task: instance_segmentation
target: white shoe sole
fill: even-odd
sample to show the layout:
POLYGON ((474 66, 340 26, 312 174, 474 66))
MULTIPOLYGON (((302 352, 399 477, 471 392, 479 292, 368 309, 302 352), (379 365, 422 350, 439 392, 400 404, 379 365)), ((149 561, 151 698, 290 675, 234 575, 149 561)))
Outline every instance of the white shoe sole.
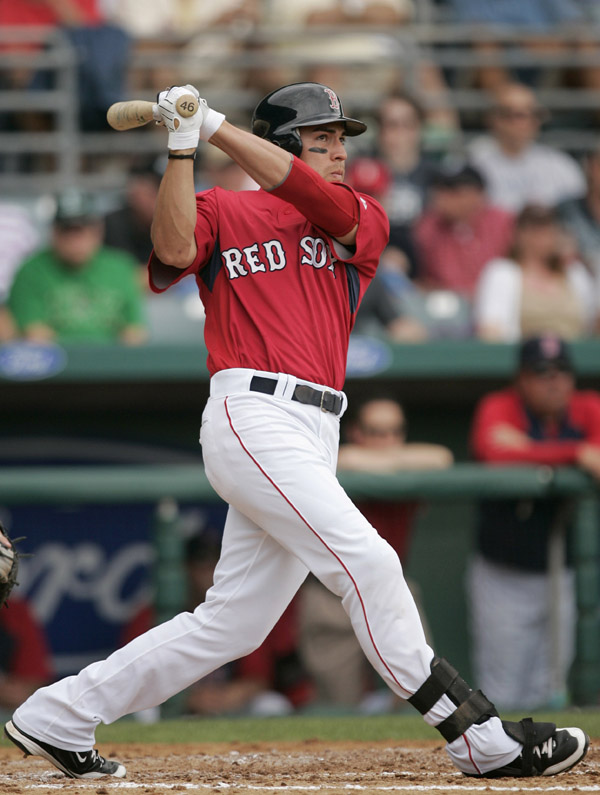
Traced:
POLYGON ((550 776, 565 772, 569 770, 585 757, 589 746, 589 737, 581 729, 573 727, 569 727, 561 730, 568 731, 571 735, 577 739, 578 744, 577 748, 570 756, 563 760, 558 764, 546 768, 542 774, 544 776, 550 776))
POLYGON ((94 771, 89 773, 78 774, 68 769, 58 760, 42 746, 37 743, 34 739, 24 734, 9 720, 5 725, 5 732, 15 744, 27 755, 36 755, 44 758, 70 778, 79 779, 98 779, 108 777, 124 778, 126 774, 126 768, 120 763, 115 773, 109 774, 94 771))

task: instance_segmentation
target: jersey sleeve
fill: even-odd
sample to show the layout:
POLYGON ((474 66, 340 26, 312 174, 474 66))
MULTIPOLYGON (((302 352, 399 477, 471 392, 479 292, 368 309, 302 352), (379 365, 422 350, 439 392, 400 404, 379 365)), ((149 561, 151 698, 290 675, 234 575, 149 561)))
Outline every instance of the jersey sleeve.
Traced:
POLYGON ((197 216, 194 233, 197 249, 196 259, 184 270, 163 263, 152 250, 148 263, 149 283, 152 292, 161 293, 188 275, 196 273, 211 256, 218 234, 218 205, 217 192, 215 188, 196 195, 197 216))
POLYGON ((343 189, 351 190, 356 195, 359 205, 359 215, 357 235, 355 244, 352 249, 346 248, 333 238, 329 238, 331 247, 338 259, 353 265, 360 274, 370 279, 374 276, 380 260, 381 255, 389 240, 390 225, 387 215, 380 204, 369 195, 356 193, 350 186, 343 186, 343 189))
POLYGON ((381 254, 389 239, 389 221, 382 207, 371 196, 360 194, 347 184, 328 182, 300 159, 293 157, 287 177, 269 193, 291 204, 311 223, 328 236, 339 259, 352 263, 360 273, 373 276, 381 254), (357 240, 352 253, 340 245, 335 238, 345 237, 358 223, 357 240))

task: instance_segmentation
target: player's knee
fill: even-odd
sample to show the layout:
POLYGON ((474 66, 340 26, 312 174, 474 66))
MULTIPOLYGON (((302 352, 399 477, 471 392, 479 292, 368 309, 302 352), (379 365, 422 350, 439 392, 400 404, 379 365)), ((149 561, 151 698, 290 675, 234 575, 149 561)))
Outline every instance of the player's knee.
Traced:
POLYGON ((399 582, 403 580, 403 570, 398 556, 394 549, 384 540, 377 536, 375 540, 366 547, 361 550, 360 560, 350 570, 352 577, 346 584, 347 588, 352 592, 356 584, 362 593, 369 594, 375 598, 380 598, 384 604, 391 597, 389 593, 390 589, 394 590, 399 582), (386 596, 378 597, 382 592, 386 592, 386 596))
POLYGON ((265 629, 261 624, 260 628, 256 628, 248 627, 244 633, 244 637, 238 637, 235 643, 235 659, 247 656, 257 650, 265 640, 271 631, 271 627, 265 629))
POLYGON ((235 649, 234 655, 234 659, 239 659, 247 656, 251 654, 258 649, 264 640, 264 637, 259 643, 255 642, 242 644, 238 645, 235 649))
POLYGON ((373 595, 384 589, 395 588, 397 583, 403 579, 403 573, 401 563, 395 550, 383 539, 374 532, 368 540, 356 548, 352 556, 344 558, 343 565, 339 566, 339 559, 331 560, 329 569, 315 572, 319 578, 331 592, 343 599, 354 597, 356 590, 373 595))
POLYGON ((390 544, 378 536, 370 546, 369 553, 366 561, 367 567, 375 581, 387 581, 389 577, 396 579, 403 576, 403 571, 401 563, 397 553, 390 544))

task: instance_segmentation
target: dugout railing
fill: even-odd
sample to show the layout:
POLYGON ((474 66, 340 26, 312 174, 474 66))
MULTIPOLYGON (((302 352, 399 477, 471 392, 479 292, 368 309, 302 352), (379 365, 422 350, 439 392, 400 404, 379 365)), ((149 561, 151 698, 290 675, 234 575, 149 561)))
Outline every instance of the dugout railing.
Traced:
MULTIPOLYGON (((403 472, 387 475, 340 472, 340 481, 352 498, 374 498, 384 500, 414 499, 443 502, 489 498, 563 498, 572 506, 573 547, 577 605, 576 658, 572 671, 570 693, 575 704, 597 705, 600 692, 600 529, 598 507, 598 485, 577 469, 530 466, 487 466, 475 464, 457 464, 448 470, 428 472, 403 472)), ((183 607, 182 542, 176 530, 178 501, 219 500, 209 483, 201 465, 162 465, 63 467, 24 467, 0 468, 0 502, 9 505, 26 503, 59 504, 153 502, 157 504, 155 541, 158 559, 155 570, 157 616, 164 621, 183 607)), ((565 527, 555 527, 551 540, 550 561, 551 599, 559 600, 557 571, 562 567, 561 549, 565 527)), ((553 622, 555 637, 558 609, 553 622)))

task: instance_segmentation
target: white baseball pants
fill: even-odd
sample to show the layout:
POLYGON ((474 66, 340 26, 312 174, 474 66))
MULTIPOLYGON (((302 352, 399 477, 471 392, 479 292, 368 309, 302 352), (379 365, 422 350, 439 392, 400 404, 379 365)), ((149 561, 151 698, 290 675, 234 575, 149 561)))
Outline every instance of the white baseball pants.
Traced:
MULTIPOLYGON (((398 556, 363 517, 340 486, 335 475, 339 436, 339 416, 291 400, 297 381, 293 376, 240 369, 222 371, 211 379, 210 398, 203 414, 201 436, 206 473, 215 490, 230 505, 223 538, 222 552, 207 599, 192 613, 183 613, 144 634, 100 662, 35 693, 14 714, 15 723, 30 735, 67 750, 81 751, 93 748, 95 726, 161 703, 225 663, 246 654, 262 643, 310 571, 341 599, 366 656, 393 691, 406 699, 429 677, 433 650, 427 645, 415 603, 405 582, 398 556), (254 374, 277 379, 277 388, 273 396, 248 390, 254 374)), ((446 747, 457 768, 467 773, 486 772, 513 761, 522 747, 504 733, 499 718, 490 718, 446 747)), ((455 705, 444 695, 424 718, 433 726, 454 712, 455 705)))

